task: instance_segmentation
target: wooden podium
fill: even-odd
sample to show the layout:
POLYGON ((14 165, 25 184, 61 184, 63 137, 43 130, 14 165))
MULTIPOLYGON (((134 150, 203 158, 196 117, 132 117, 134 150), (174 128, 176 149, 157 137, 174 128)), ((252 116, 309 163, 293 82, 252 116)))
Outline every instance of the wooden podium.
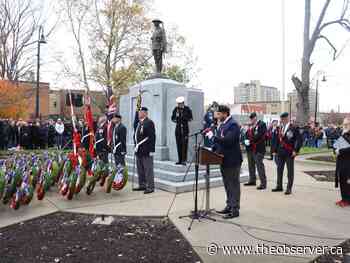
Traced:
POLYGON ((218 154, 214 152, 209 148, 204 147, 200 147, 199 152, 199 163, 202 165, 221 165, 223 162, 223 155, 218 154))
POLYGON ((199 152, 199 163, 202 165, 206 165, 206 173, 205 177, 206 183, 206 204, 205 213, 208 214, 211 212, 210 209, 210 165, 222 165, 224 156, 214 152, 209 148, 204 147, 200 147, 199 152))

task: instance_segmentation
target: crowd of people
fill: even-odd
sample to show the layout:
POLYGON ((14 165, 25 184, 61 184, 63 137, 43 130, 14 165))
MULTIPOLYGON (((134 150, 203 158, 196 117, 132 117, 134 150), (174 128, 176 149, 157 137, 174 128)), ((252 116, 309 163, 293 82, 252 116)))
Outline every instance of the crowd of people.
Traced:
MULTIPOLYGON (((72 140, 73 126, 71 121, 63 120, 59 118, 55 121, 51 119, 44 121, 38 119, 31 121, 25 121, 22 119, 15 120, 11 119, 0 119, 0 150, 5 150, 19 148, 27 150, 46 149, 54 147, 59 149, 72 147, 72 140)), ((77 128, 82 135, 88 131, 87 124, 82 120, 77 121, 77 128)))
MULTIPOLYGON (((290 117, 288 113, 281 113, 279 120, 275 120, 268 124, 258 118, 258 115, 254 112, 249 115, 249 123, 242 126, 235 121, 227 106, 213 103, 203 118, 203 127, 202 134, 205 139, 205 145, 223 156, 221 171, 226 192, 226 208, 217 212, 224 214, 225 219, 233 218, 239 216, 240 184, 239 178, 241 165, 243 160, 241 146, 245 147, 249 171, 249 180, 244 186, 256 186, 257 190, 267 190, 267 181, 265 170, 264 161, 268 145, 270 148, 271 158, 276 164, 277 176, 276 187, 271 190, 275 192, 283 192, 287 195, 292 194, 294 178, 294 160, 303 146, 320 147, 325 137, 329 148, 333 148, 337 158, 336 186, 340 185, 342 197, 336 204, 343 207, 350 205, 349 171, 350 133, 350 119, 344 119, 343 129, 332 124, 323 129, 319 124, 312 124, 302 127, 298 126, 290 117), (285 166, 287 170, 287 189, 283 190, 283 176, 285 166), (259 178, 260 185, 256 185, 259 178)), ((125 165, 127 128, 121 123, 122 116, 118 114, 114 105, 106 115, 99 118, 97 123, 93 123, 95 134, 91 134, 91 123, 85 120, 79 120, 75 122, 76 129, 74 133, 72 123, 60 119, 44 121, 36 120, 28 123, 22 120, 0 119, 0 149, 22 148, 27 149, 42 149, 53 147, 60 149, 72 147, 72 134, 79 133, 81 140, 81 146, 90 149, 90 135, 94 137, 94 146, 97 156, 106 163, 108 163, 108 154, 113 153, 116 165, 125 165)), ((139 187, 132 190, 142 191, 146 194, 154 192, 153 156, 155 152, 156 131, 153 121, 148 118, 148 110, 145 106, 139 110, 134 132, 135 153, 139 187)), ((188 140, 182 139, 188 137, 188 123, 192 121, 192 113, 190 108, 186 106, 183 96, 176 99, 177 105, 173 111, 171 120, 176 124, 175 134, 179 159, 176 165, 187 165, 187 158, 188 140)))
MULTIPOLYGON (((323 128, 319 123, 310 122, 307 126, 300 127, 300 131, 302 138, 302 146, 305 147, 319 148, 325 146, 331 149, 334 143, 341 135, 343 131, 342 127, 334 124, 330 124, 323 128)), ((274 138, 274 132, 278 125, 278 121, 274 119, 269 125, 267 131, 266 138, 266 142, 267 146, 272 146, 274 138)))

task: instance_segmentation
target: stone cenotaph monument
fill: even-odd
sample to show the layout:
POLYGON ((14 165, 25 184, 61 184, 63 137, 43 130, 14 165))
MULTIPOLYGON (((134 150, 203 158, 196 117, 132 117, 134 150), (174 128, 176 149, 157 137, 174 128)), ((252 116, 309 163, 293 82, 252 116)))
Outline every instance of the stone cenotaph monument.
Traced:
MULTIPOLYGON (((187 88, 185 85, 174 80, 169 79, 162 74, 163 66, 163 56, 166 51, 166 36, 163 24, 160 20, 153 20, 154 28, 154 32, 152 36, 152 51, 155 63, 155 73, 147 79, 129 88, 129 93, 120 97, 120 113, 128 130, 127 145, 127 161, 129 168, 129 172, 133 173, 134 143, 133 137, 134 131, 134 123, 135 113, 137 109, 137 99, 140 95, 142 99, 142 106, 148 107, 149 118, 153 120, 155 124, 156 134, 156 151, 154 157, 154 165, 155 181, 156 187, 165 190, 175 192, 191 191, 194 178, 194 166, 193 164, 183 183, 185 173, 193 158, 193 154, 194 138, 189 138, 188 157, 188 162, 187 167, 174 165, 177 160, 177 152, 175 134, 175 124, 171 120, 172 112, 176 105, 176 98, 182 95, 185 99, 185 104, 192 109, 193 117, 193 121, 189 122, 190 134, 201 130, 204 112, 204 95, 203 91, 199 89, 187 88)), ((220 172, 217 166, 211 170, 211 176, 212 186, 217 185, 222 185, 220 172)), ((203 166, 200 172, 200 186, 204 185, 204 174, 205 170, 203 166)))

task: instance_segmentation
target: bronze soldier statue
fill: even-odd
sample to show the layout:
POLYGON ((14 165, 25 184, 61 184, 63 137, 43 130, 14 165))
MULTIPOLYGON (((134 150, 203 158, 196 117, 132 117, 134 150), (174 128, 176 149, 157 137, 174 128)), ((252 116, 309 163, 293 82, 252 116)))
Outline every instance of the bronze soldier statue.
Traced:
POLYGON ((167 46, 166 34, 164 28, 163 23, 160 19, 156 19, 151 22, 153 23, 155 28, 151 39, 152 43, 152 52, 153 54, 156 67, 156 72, 157 74, 161 74, 163 66, 163 54, 166 52, 167 46))

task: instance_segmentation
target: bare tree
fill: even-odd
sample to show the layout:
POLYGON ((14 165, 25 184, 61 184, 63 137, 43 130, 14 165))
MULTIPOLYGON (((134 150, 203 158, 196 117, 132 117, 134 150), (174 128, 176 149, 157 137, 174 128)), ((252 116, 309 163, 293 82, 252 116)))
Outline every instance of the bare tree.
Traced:
MULTIPOLYGON (((89 13, 91 9, 93 2, 92 0, 83 0, 79 1, 71 0, 64 0, 63 4, 63 9, 67 17, 68 24, 71 31, 74 37, 77 53, 78 53, 77 57, 82 73, 78 74, 84 85, 88 92, 89 91, 88 70, 85 51, 84 50, 84 43, 85 41, 84 36, 84 32, 86 25, 89 13)), ((67 74, 72 72, 66 68, 67 74)))
POLYGON ((343 0, 342 7, 338 18, 325 22, 325 18, 328 10, 331 4, 332 3, 341 2, 338 0, 337 1, 331 0, 325 0, 315 26, 312 32, 311 25, 311 0, 305 0, 304 28, 303 47, 303 52, 301 74, 301 79, 294 74, 292 78, 293 83, 297 91, 298 96, 297 111, 297 122, 304 124, 308 122, 310 114, 309 103, 310 77, 310 73, 313 65, 311 61, 312 55, 319 40, 323 40, 329 45, 333 52, 333 59, 335 60, 339 55, 339 53, 332 41, 324 34, 325 29, 334 26, 339 26, 343 28, 347 31, 350 31, 349 10, 349 0, 343 0))
MULTIPOLYGON (((43 15, 43 6, 36 4, 31 0, 0 0, 0 78, 13 81, 23 79, 31 75, 29 74, 35 71, 36 44, 38 39, 36 34, 39 30, 39 27, 46 22, 43 15)), ((46 37, 53 33, 58 21, 50 29, 46 31, 46 37)), ((51 11, 49 7, 47 12, 51 11)))
MULTIPOLYGON (((65 21, 72 33, 75 42, 74 53, 77 55, 78 73, 70 67, 63 61, 65 75, 74 79, 78 79, 87 89, 94 84, 97 84, 105 90, 111 87, 117 97, 127 92, 129 87, 135 83, 146 78, 146 76, 152 72, 150 41, 152 23, 148 17, 149 11, 151 8, 152 0, 133 1, 133 4, 126 0, 61 0, 61 6, 66 17, 65 21)), ((180 46, 184 47, 184 38, 177 33, 172 37, 168 38, 174 48, 168 54, 175 58, 179 58, 179 54, 186 53, 185 49, 179 52, 180 46)), ((189 62, 190 54, 187 58, 183 56, 185 63, 189 62)))

